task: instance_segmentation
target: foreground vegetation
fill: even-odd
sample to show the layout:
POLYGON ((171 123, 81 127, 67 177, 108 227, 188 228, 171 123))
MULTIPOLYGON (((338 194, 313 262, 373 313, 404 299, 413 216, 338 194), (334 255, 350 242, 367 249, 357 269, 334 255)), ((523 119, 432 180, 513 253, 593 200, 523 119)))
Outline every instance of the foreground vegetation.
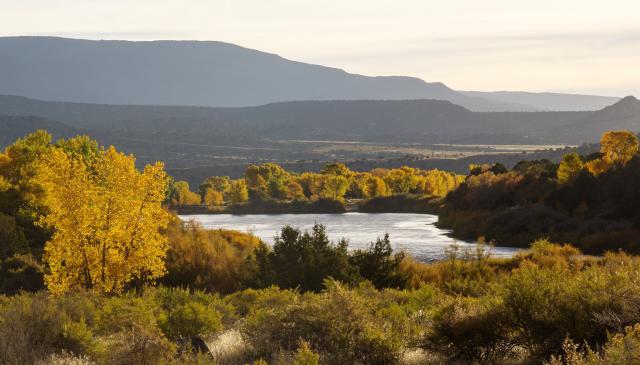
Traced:
MULTIPOLYGON (((0 303, 0 363, 32 363, 179 364, 185 363, 216 364, 272 363, 277 364, 369 364, 467 362, 512 363, 563 363, 569 359, 571 364, 628 364, 639 356, 638 304, 640 300, 640 259, 622 254, 609 254, 601 259, 584 258, 575 248, 538 241, 529 252, 510 259, 491 259, 484 250, 469 252, 451 250, 449 260, 433 264, 419 264, 405 258, 392 275, 376 277, 380 289, 367 280, 351 280, 348 275, 342 283, 328 277, 341 273, 338 266, 327 267, 318 286, 312 277, 287 277, 288 282, 259 289, 241 289, 250 273, 251 261, 241 260, 246 252, 235 245, 224 246, 226 254, 211 246, 208 258, 236 257, 236 261, 220 261, 219 265, 196 265, 194 284, 184 288, 150 287, 116 296, 105 296, 93 291, 77 291, 61 296, 44 293, 24 293, 4 298, 0 303), (212 353, 203 354, 200 339, 205 341, 212 353), (402 280, 402 287, 396 287, 398 275, 402 280)), ((321 250, 310 250, 302 266, 289 269, 315 273, 325 256, 321 250)), ((218 234, 187 226, 189 241, 203 234, 218 245, 225 241, 218 234)), ((182 264, 168 268, 193 268, 199 256, 181 256, 182 264)), ((271 258, 272 269, 282 269, 277 258, 271 258)))
MULTIPOLYGON (((347 240, 331 241, 321 224, 306 232, 284 226, 271 247, 249 234, 222 230, 206 230, 194 222, 181 222, 162 205, 174 193, 160 163, 136 170, 133 157, 100 146, 84 136, 52 143, 47 133, 39 132, 15 142, 0 157, 0 364, 346 364, 489 363, 618 364, 637 363, 640 353, 640 258, 620 252, 590 258, 574 247, 537 239, 529 250, 509 259, 494 259, 482 244, 473 250, 451 247, 445 260, 430 264, 417 263, 401 252, 393 252, 389 236, 380 237, 366 250, 348 251, 347 240)), ((464 184, 447 197, 447 205, 485 200, 487 207, 510 206, 489 204, 528 191, 533 198, 543 182, 551 183, 548 197, 561 190, 569 197, 582 179, 588 179, 601 189, 596 202, 617 202, 617 211, 637 214, 619 200, 629 203, 636 194, 617 185, 622 177, 633 178, 638 143, 624 133, 611 140, 630 143, 603 143, 603 155, 590 159, 585 170, 579 158, 567 157, 551 178, 519 176, 498 166, 476 167, 464 184)), ((592 215, 591 207, 571 214, 592 215)), ((531 172, 547 164, 531 163, 531 172)), ((615 234, 606 241, 615 244, 615 234)))

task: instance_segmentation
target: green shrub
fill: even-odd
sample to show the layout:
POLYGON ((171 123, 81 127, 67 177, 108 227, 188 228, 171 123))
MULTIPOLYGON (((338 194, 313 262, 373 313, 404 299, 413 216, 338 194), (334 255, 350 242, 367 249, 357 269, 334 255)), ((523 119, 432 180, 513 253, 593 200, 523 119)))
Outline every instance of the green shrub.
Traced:
POLYGON ((112 364, 156 364, 169 360, 176 350, 176 346, 167 340, 157 323, 154 304, 145 298, 128 295, 107 298, 102 301, 96 324, 96 329, 106 349, 104 362, 112 364))
POLYGON ((467 249, 461 250, 459 246, 454 245, 448 249, 446 259, 429 264, 419 263, 409 257, 405 258, 399 267, 407 278, 407 286, 415 288, 427 283, 436 287, 449 294, 478 297, 489 293, 500 279, 516 266, 512 260, 499 259, 490 257, 490 251, 483 246, 479 246, 472 250, 467 249))
POLYGON ((300 341, 300 344, 297 350, 293 356, 293 358, 289 365, 318 365, 320 358, 318 354, 313 351, 308 343, 304 341, 300 341))
POLYGON ((401 332, 385 317, 376 315, 375 308, 368 301, 336 282, 326 282, 326 290, 319 294, 303 294, 298 301, 282 307, 256 307, 251 310, 242 329, 243 335, 259 356, 272 356, 282 351, 295 351, 300 340, 307 341, 311 347, 318 352, 323 363, 334 364, 388 364, 397 362, 402 342, 401 332))
POLYGON ((28 252, 28 241, 22 228, 16 224, 16 220, 14 216, 3 214, 0 210, 0 258, 3 259, 18 254, 23 254, 28 252))
POLYGON ((567 338, 563 345, 563 353, 559 356, 552 356, 549 365, 625 365, 635 365, 640 364, 640 324, 627 327, 624 332, 613 335, 602 348, 600 351, 595 351, 587 346, 580 346, 567 338))
POLYGON ((53 353, 56 349, 61 340, 63 333, 62 329, 64 320, 59 312, 55 310, 46 294, 42 293, 37 295, 21 295, 4 300, 0 309, 0 363, 7 364, 31 364, 53 353))
POLYGON ((607 333, 621 331, 624 327, 640 321, 640 272, 638 265, 619 266, 614 264, 610 260, 577 272, 571 272, 560 266, 545 268, 526 263, 506 280, 502 288, 503 310, 516 334, 517 341, 533 355, 544 358, 560 352, 564 338, 568 336, 579 343, 585 343, 593 347, 598 347, 606 341, 607 333))
POLYGON ((496 302, 487 299, 481 300, 473 298, 458 298, 453 299, 449 304, 442 307, 434 317, 432 326, 428 330, 423 343, 424 348, 444 355, 451 360, 467 362, 496 363, 514 355, 516 343, 510 338, 510 331, 499 306, 496 302))
POLYGON ((223 313, 227 314, 229 321, 233 314, 233 309, 221 301, 217 296, 205 294, 201 292, 191 293, 184 289, 166 288, 160 288, 155 290, 151 294, 158 306, 158 323, 163 332, 168 338, 176 340, 183 339, 189 339, 194 336, 203 337, 209 336, 223 329, 223 313))
POLYGON ((128 328, 101 339, 109 347, 104 360, 104 364, 132 365, 143 364, 162 364, 167 362, 174 356, 175 352, 176 346, 165 338, 157 327, 151 326, 145 326, 138 323, 132 323, 128 328))
POLYGON ((566 269, 579 270, 586 261, 579 259, 582 254, 579 250, 568 244, 562 245, 554 244, 545 239, 541 239, 532 243, 530 250, 527 252, 521 253, 516 256, 515 261, 528 260, 542 267, 556 267, 566 269))
POLYGON ((93 338, 93 333, 87 324, 84 316, 74 316, 66 311, 66 306, 44 292, 35 294, 23 294, 2 300, 0 307, 0 363, 15 364, 32 363, 56 352, 65 351, 76 353, 92 353, 97 346, 93 338))
POLYGON ((271 307, 283 307, 289 304, 292 304, 298 300, 298 294, 296 290, 286 289, 281 289, 275 286, 271 286, 264 289, 247 289, 232 294, 224 298, 225 302, 234 307, 238 314, 243 317, 249 314, 250 310, 254 308, 271 307))

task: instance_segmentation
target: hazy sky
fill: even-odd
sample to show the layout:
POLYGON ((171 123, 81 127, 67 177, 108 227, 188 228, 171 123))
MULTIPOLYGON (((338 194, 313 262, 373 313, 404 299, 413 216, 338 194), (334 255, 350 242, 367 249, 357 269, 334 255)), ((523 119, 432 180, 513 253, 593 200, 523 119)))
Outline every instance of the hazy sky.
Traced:
POLYGON ((640 94, 640 1, 630 0, 315 0, 0 0, 0 35, 53 35, 78 38, 143 40, 166 39, 220 40, 282 55, 286 58, 342 68, 350 72, 372 75, 411 75, 430 81, 441 81, 456 89, 493 90, 565 91, 614 95, 640 94))

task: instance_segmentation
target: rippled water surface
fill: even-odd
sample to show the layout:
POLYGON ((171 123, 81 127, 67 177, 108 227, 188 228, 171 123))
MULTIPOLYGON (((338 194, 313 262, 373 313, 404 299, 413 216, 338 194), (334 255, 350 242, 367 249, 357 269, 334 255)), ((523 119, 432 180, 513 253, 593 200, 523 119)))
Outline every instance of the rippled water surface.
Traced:
MULTIPOLYGON (((347 238, 351 249, 365 248, 378 237, 382 237, 385 233, 389 233, 392 246, 396 250, 404 250, 420 261, 432 261, 443 257, 445 250, 454 244, 458 244, 462 249, 475 247, 474 243, 460 241, 446 236, 450 231, 437 228, 434 224, 437 220, 436 215, 395 213, 382 214, 356 213, 346 213, 342 214, 293 214, 271 215, 230 215, 226 214, 212 215, 184 215, 180 217, 184 220, 195 220, 199 222, 205 227, 211 229, 221 228, 249 232, 259 237, 266 242, 272 244, 274 237, 284 225, 290 225, 307 231, 317 222, 325 225, 330 239, 336 241, 341 238, 347 238)), ((493 256, 511 256, 519 249, 506 247, 491 248, 493 256)))

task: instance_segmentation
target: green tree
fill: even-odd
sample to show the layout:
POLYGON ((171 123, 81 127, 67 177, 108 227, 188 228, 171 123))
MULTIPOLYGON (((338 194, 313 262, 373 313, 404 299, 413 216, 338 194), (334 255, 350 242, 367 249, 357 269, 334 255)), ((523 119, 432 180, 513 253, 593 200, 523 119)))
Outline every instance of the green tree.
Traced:
POLYGON ((222 194, 226 199, 230 192, 232 183, 230 178, 227 176, 213 176, 206 179, 199 187, 200 193, 203 199, 208 190, 212 189, 222 194))
POLYGON ((371 281, 376 288, 397 288, 401 289, 406 286, 408 279, 401 271, 400 266, 405 256, 402 252, 394 254, 390 242, 388 233, 382 239, 378 238, 375 242, 371 244, 368 250, 357 250, 351 256, 351 261, 353 265, 357 267, 360 275, 365 279, 371 281))
POLYGON ((342 163, 330 163, 325 165, 325 168, 321 172, 321 174, 326 175, 342 176, 348 179, 350 179, 354 176, 354 172, 352 171, 342 163))
POLYGON ((349 186, 349 180, 343 176, 335 175, 326 176, 323 181, 323 186, 321 194, 321 198, 327 198, 342 201, 347 190, 349 186))
POLYGON ((29 180, 35 175, 34 163, 42 156, 48 154, 51 149, 51 135, 41 129, 17 140, 0 153, 0 213, 5 216, 0 230, 4 230, 4 240, 11 239, 14 243, 9 245, 4 253, 11 255, 14 249, 20 247, 19 252, 32 252, 36 257, 40 257, 45 243, 50 238, 51 230, 35 225, 38 214, 45 211, 46 207, 43 203, 42 191, 29 180), (26 245, 22 240, 23 236, 26 240, 26 245))
POLYGON ((360 280, 357 270, 349 261, 348 244, 344 239, 335 244, 328 240, 324 225, 315 224, 311 232, 302 232, 298 229, 288 226, 283 227, 279 236, 277 236, 272 251, 265 246, 255 252, 254 282, 260 282, 262 286, 277 285, 282 288, 298 288, 303 291, 314 291, 319 292, 323 287, 324 280, 330 277, 349 284, 353 284, 360 280))
POLYGON ((172 205, 177 206, 198 205, 201 203, 201 199, 200 195, 191 191, 190 190, 188 182, 184 181, 175 181, 169 190, 169 198, 172 205))
POLYGON ((65 152, 79 156, 89 162, 93 162, 97 160, 100 152, 100 148, 97 142, 86 135, 81 135, 65 140, 60 140, 55 143, 55 146, 62 148, 65 152))
POLYGON ((261 198, 286 199, 286 186, 291 176, 279 165, 272 163, 266 163, 261 165, 250 165, 245 172, 245 177, 249 190, 249 195, 253 198, 261 198))
POLYGON ((383 178, 385 182, 393 194, 405 194, 409 193, 416 188, 419 182, 418 178, 415 174, 415 170, 407 167, 402 167, 404 168, 390 170, 387 175, 383 178))
POLYGON ((389 189, 387 185, 383 179, 377 176, 371 176, 368 182, 368 193, 370 197, 379 197, 386 196, 390 194, 389 189))
POLYGON ((0 259, 4 259, 19 253, 27 253, 29 247, 27 239, 22 228, 16 222, 15 217, 4 214, 0 212, 0 259))
POLYGON ((570 183, 577 177, 584 167, 581 157, 576 153, 571 153, 564 155, 560 164, 558 168, 557 173, 558 181, 562 184, 570 183))

